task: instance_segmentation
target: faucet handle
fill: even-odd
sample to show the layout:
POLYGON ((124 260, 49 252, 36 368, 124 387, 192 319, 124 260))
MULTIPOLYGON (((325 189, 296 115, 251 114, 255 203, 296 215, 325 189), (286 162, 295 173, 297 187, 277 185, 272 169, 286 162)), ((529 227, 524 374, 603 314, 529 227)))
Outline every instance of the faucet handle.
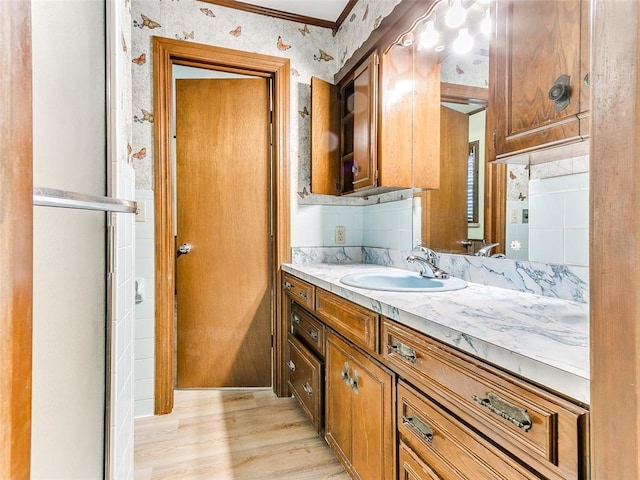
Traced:
POLYGON ((429 261, 435 265, 437 263, 438 259, 438 255, 431 249, 427 247, 421 245, 417 245, 414 249, 415 250, 421 251, 429 261))

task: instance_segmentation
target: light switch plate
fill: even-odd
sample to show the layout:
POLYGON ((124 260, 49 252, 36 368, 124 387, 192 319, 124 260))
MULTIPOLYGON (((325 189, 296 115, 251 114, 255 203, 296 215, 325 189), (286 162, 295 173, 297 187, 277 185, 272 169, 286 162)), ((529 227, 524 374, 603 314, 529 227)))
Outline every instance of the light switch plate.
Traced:
POLYGON ((138 222, 145 222, 146 220, 146 203, 143 201, 138 201, 136 202, 137 208, 135 216, 135 221, 138 222))

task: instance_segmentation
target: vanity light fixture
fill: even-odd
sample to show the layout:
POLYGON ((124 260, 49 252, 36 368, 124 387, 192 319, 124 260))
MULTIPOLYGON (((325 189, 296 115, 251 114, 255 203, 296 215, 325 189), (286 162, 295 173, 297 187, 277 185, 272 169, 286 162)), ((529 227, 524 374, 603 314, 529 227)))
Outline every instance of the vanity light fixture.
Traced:
POLYGON ((486 9, 485 14, 481 22, 480 27, 481 32, 488 37, 491 33, 491 22, 490 13, 489 9, 486 9))
POLYGON ((467 13, 466 9, 462 5, 462 0, 452 0, 451 5, 445 16, 445 22, 448 27, 453 28, 458 28, 465 22, 467 13))
POLYGON ((439 34, 435 28, 435 24, 433 20, 426 22, 426 27, 424 31, 420 37, 420 45, 425 48, 430 48, 434 47, 437 43, 439 39, 439 34))
POLYGON ((453 43, 453 50, 458 54, 465 54, 471 51, 474 42, 472 37, 470 36, 467 28, 462 28, 458 33, 457 37, 453 43))

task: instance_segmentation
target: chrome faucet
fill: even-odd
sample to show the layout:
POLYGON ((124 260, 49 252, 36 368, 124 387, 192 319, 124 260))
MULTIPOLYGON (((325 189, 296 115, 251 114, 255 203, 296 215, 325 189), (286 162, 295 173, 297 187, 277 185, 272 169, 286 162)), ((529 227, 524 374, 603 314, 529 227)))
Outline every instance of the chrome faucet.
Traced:
POLYGON ((441 279, 445 279, 449 278, 449 274, 437 266, 437 254, 432 250, 422 246, 416 247, 425 254, 425 258, 413 255, 408 256, 406 260, 409 263, 417 263, 421 268, 420 276, 427 277, 441 279))
POLYGON ((489 257, 491 249, 499 245, 499 243, 493 243, 491 244, 486 244, 475 253, 475 256, 484 257, 489 257))

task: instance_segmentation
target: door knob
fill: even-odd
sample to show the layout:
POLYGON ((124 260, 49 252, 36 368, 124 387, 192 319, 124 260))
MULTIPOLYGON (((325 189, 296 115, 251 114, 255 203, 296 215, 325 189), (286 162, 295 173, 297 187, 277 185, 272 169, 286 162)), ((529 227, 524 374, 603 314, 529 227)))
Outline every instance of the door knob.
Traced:
POLYGON ((189 243, 184 243, 178 247, 178 251, 177 256, 187 254, 191 251, 192 247, 189 243))

